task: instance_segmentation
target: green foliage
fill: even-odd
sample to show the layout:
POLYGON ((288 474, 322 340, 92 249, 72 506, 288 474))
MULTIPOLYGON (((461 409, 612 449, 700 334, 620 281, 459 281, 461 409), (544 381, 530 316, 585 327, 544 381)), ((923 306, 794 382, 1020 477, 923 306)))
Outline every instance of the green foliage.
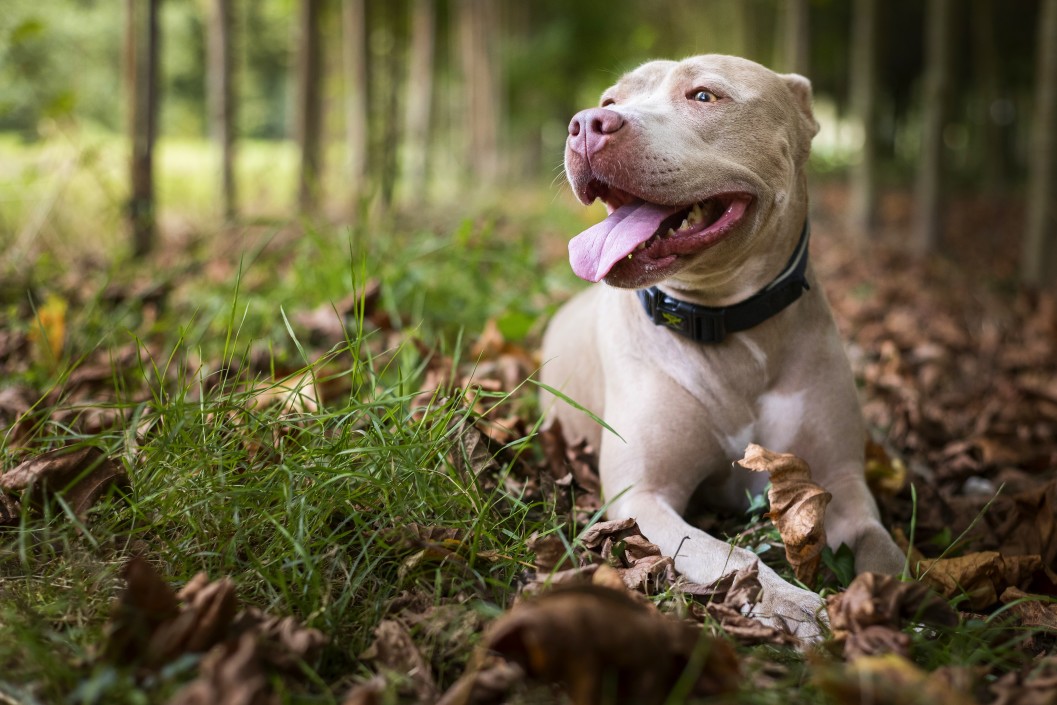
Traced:
MULTIPOLYGON (((152 325, 137 300, 115 310, 95 301, 70 313, 71 349, 123 346, 132 334, 154 340, 155 357, 137 369, 114 372, 150 380, 149 398, 126 392, 115 406, 131 414, 127 424, 89 439, 125 464, 134 488, 129 499, 113 498, 93 509, 87 522, 75 521, 64 507, 15 529, 0 530, 0 618, 6 626, 0 644, 0 684, 41 682, 46 701, 137 703, 162 700, 193 674, 192 664, 178 662, 153 680, 134 682, 128 673, 102 665, 84 668, 98 650, 122 561, 145 550, 179 586, 199 571, 234 577, 241 602, 296 615, 333 638, 314 676, 328 683, 353 672, 387 601, 401 590, 420 589, 438 597, 463 592, 492 613, 504 606, 528 555, 524 542, 551 510, 532 506, 502 489, 488 489, 452 463, 469 412, 458 394, 432 400, 417 393, 429 351, 409 343, 379 356, 376 332, 351 324, 345 341, 307 367, 318 377, 335 373, 348 380, 349 390, 316 412, 289 419, 275 407, 258 408, 253 401, 262 392, 237 371, 255 351, 266 350, 278 367, 303 368, 304 347, 285 314, 343 296, 370 275, 381 278, 386 306, 397 319, 412 321, 431 346, 458 336, 459 314, 479 328, 514 291, 488 295, 501 278, 530 292, 531 264, 507 254, 523 251, 524 243, 504 241, 488 223, 465 223, 455 236, 469 259, 455 256, 441 235, 401 233, 364 242, 362 234, 316 229, 276 250, 273 232, 248 245, 231 277, 204 286, 201 277, 173 294, 174 308, 152 325), (451 572, 439 564, 408 562, 414 552, 399 529, 413 523, 460 529, 468 573, 451 572), (208 361, 198 373, 187 367, 191 358, 208 361)), ((51 424, 36 438, 40 447, 65 444, 78 437, 63 425, 51 424)), ((13 457, 0 440, 0 459, 13 457)))
POLYGON ((837 585, 842 588, 847 587, 855 577, 855 557, 850 547, 843 542, 835 552, 828 546, 824 547, 822 553, 822 564, 836 577, 837 585))
POLYGON ((115 87, 120 47, 121 7, 119 3, 86 1, 57 5, 26 0, 7 0, 0 16, 0 82, 5 88, 0 94, 0 130, 17 130, 27 137, 35 137, 41 120, 66 119, 75 116, 113 128, 119 124, 120 114, 115 103, 115 87))

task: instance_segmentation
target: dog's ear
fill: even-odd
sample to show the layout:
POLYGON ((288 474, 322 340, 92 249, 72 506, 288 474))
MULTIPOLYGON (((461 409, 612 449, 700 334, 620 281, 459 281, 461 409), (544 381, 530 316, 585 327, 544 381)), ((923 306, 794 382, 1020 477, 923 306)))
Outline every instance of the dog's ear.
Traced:
POLYGON ((812 107, 812 89, 810 80, 798 74, 791 73, 779 75, 789 89, 795 99, 797 108, 805 119, 807 124, 810 128, 810 136, 814 137, 819 131, 819 125, 814 117, 812 107))

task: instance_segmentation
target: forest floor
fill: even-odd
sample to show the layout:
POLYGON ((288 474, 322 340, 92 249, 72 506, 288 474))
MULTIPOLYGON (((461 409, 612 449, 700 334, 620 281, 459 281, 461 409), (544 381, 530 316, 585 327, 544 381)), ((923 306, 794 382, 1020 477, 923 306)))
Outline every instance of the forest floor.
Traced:
MULTIPOLYGON (((944 256, 917 262, 901 252, 909 199, 896 193, 884 200, 880 242, 856 248, 842 234, 843 189, 828 185, 815 193, 812 256, 847 342, 870 428, 867 473, 886 520, 908 553, 906 580, 853 577, 846 551, 823 552, 820 572, 805 579, 826 597, 833 632, 820 648, 803 651, 788 636, 745 615, 758 593, 751 575, 737 574, 710 586, 688 584, 631 523, 604 522, 591 448, 568 448, 538 427, 535 349, 548 315, 580 286, 564 262, 564 243, 599 213, 527 199, 465 219, 406 215, 368 227, 249 226, 208 233, 168 233, 154 256, 137 267, 39 252, 33 267, 0 266, 0 703, 348 703, 620 702, 1051 703, 1057 686, 1057 300, 1014 286, 1015 246, 997 235, 1017 219, 1011 209, 974 201, 952 204, 944 256)), ((793 573, 762 496, 745 517, 694 517, 790 577, 793 573)))

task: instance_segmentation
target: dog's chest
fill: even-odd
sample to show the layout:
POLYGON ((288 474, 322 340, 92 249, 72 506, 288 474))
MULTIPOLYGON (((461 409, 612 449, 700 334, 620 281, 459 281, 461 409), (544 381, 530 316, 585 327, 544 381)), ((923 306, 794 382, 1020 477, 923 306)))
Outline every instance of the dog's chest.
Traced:
POLYGON ((674 370, 681 384, 697 402, 701 428, 714 442, 717 453, 716 464, 727 464, 742 457, 748 443, 757 443, 779 452, 786 452, 791 447, 802 424, 807 403, 805 390, 789 390, 781 388, 781 362, 773 353, 769 355, 750 336, 735 336, 724 348, 685 347, 674 370))

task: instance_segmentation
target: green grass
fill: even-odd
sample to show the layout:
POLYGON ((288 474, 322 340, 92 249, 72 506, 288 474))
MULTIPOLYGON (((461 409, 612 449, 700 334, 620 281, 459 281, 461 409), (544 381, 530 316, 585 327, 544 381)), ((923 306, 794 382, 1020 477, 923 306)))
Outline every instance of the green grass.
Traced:
MULTIPOLYGON (((175 671, 156 684, 138 685, 108 667, 89 665, 102 645, 110 603, 120 587, 120 565, 133 553, 145 552, 177 586, 199 572, 235 578, 240 600, 278 614, 294 614, 332 639, 313 675, 318 685, 365 673, 358 659, 390 598, 404 590, 424 590, 438 600, 455 594, 489 615, 505 607, 529 555, 524 542, 533 531, 554 530, 551 509, 478 482, 452 462, 470 412, 458 393, 432 397, 418 393, 430 358, 464 351, 488 318, 498 318, 513 340, 533 335, 554 298, 532 247, 531 233, 499 231, 487 216, 458 225, 453 233, 360 231, 338 227, 308 229, 293 237, 276 227, 227 232, 242 242, 228 249, 204 242, 195 256, 200 267, 229 257, 215 278, 159 264, 149 267, 153 280, 171 279, 172 290, 160 315, 134 296, 116 305, 103 292, 128 287, 131 278, 117 266, 83 274, 75 292, 30 278, 23 291, 8 292, 0 304, 14 331, 36 328, 35 312, 49 296, 68 299, 66 354, 57 366, 39 358, 9 382, 23 382, 44 393, 56 388, 82 360, 106 360, 106 351, 138 346, 146 353, 141 367, 117 369, 108 383, 119 391, 107 404, 128 418, 111 430, 85 435, 73 421, 43 421, 31 440, 32 453, 72 443, 98 445, 123 464, 133 480, 131 497, 107 500, 80 523, 56 504, 43 520, 26 515, 22 527, 0 531, 0 687, 31 684, 41 702, 159 702, 190 675, 175 671), (397 337, 352 318, 344 341, 323 347, 303 339, 292 315, 341 298, 370 277, 381 281, 381 315, 401 331, 397 337), (317 411, 286 418, 277 407, 254 407, 254 380, 307 369, 340 390, 317 411), (414 550, 397 529, 411 523, 459 528, 463 535, 465 573, 429 563, 407 569, 414 550)), ((0 436, 0 463, 8 468, 28 453, 0 436)), ((36 409, 42 419, 55 407, 94 404, 51 398, 36 409)), ((314 702, 335 702, 344 693, 316 685, 314 702)), ((517 405, 521 413, 534 413, 529 400, 517 405)))
MULTIPOLYGON (((511 195, 501 209, 455 204, 353 227, 281 222, 227 229, 210 226, 211 192, 203 142, 161 145, 163 211, 199 221, 194 235, 176 244, 164 241, 161 256, 135 268, 122 258, 120 144, 103 135, 95 148, 84 149, 44 222, 27 242, 18 239, 58 178, 51 168, 66 158, 60 139, 35 148, 0 139, 0 183, 20 196, 0 203, 0 243, 9 259, 0 266, 0 331, 30 332, 50 300, 66 304, 66 345, 58 362, 41 355, 39 344, 10 365, 0 385, 25 384, 42 396, 28 448, 0 434, 0 469, 43 450, 70 444, 97 445, 122 464, 131 477, 131 495, 106 499, 81 522, 60 502, 0 533, 0 702, 161 703, 194 675, 195 659, 178 661, 147 682, 99 661, 111 602, 121 589, 120 568, 133 554, 145 554, 176 587, 200 572, 234 578, 241 603, 300 619, 330 636, 329 645, 284 702, 338 703, 353 680, 371 673, 361 656, 392 599, 407 592, 476 618, 493 616, 508 606, 531 555, 525 542, 536 531, 574 537, 569 518, 501 477, 541 454, 531 431, 538 414, 531 394, 495 395, 486 401, 524 419, 531 432, 499 455, 499 479, 478 479, 465 471, 459 434, 472 417, 453 377, 437 396, 420 391, 431 365, 446 355, 473 369, 471 342, 492 318, 509 342, 534 349, 548 315, 578 284, 563 265, 564 240, 599 214, 511 195), (342 340, 314 341, 296 315, 340 300, 372 278, 382 291, 374 316, 352 315, 342 340), (97 432, 85 431, 77 416, 100 406, 93 397, 57 393, 73 370, 109 360, 121 360, 97 389, 112 388, 104 403, 120 422, 97 432), (292 415, 260 404, 261 383, 306 372, 329 390, 320 409, 292 415), (459 529, 461 567, 424 560, 405 528, 412 523, 459 529), (143 280, 168 292, 155 301, 141 295, 143 280), (120 356, 132 347, 145 352, 138 365, 120 356)), ((986 666, 1011 671, 1024 663, 1026 630, 1009 630, 997 620, 975 620, 949 632, 913 631, 912 657, 923 668, 986 666)), ((840 701, 815 678, 821 668, 790 649, 741 648, 748 683, 731 703, 815 703, 840 701)), ((292 166, 288 146, 248 144, 242 154, 244 192, 281 214, 288 209, 292 166)), ((480 632, 449 638, 425 630, 415 636, 444 686, 456 678, 480 632)), ((847 583, 846 556, 828 556, 835 588, 847 583)), ((656 600, 679 612, 677 596, 661 594, 656 600)), ((854 680, 834 659, 835 677, 854 680)))

